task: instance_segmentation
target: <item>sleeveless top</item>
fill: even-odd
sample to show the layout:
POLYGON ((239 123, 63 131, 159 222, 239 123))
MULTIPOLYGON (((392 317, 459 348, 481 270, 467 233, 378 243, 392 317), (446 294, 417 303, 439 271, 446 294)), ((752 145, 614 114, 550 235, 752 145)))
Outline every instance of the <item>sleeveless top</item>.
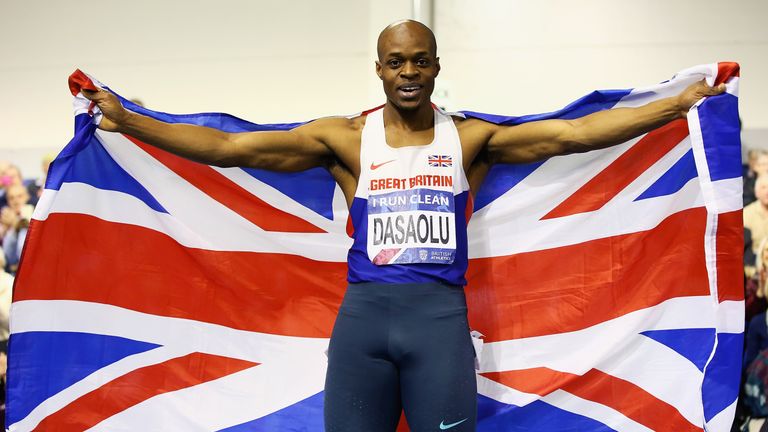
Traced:
POLYGON ((469 187, 463 168, 461 147, 457 130, 450 116, 434 109, 434 141, 427 145, 393 148, 386 143, 382 108, 368 114, 362 133, 360 158, 361 172, 350 213, 354 230, 353 243, 348 255, 348 282, 353 283, 370 282, 397 283, 439 282, 454 285, 466 285, 465 274, 467 266, 467 223, 471 210, 469 187))

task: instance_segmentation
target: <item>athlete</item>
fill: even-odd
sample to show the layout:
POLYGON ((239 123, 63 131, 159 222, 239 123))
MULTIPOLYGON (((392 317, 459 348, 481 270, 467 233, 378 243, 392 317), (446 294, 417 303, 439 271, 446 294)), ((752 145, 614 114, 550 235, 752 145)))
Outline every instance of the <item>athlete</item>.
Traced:
POLYGON ((378 36, 376 69, 387 99, 383 108, 355 118, 322 118, 287 131, 232 133, 191 125, 165 123, 125 110, 115 96, 106 91, 83 91, 105 114, 99 126, 103 130, 121 132, 168 151, 210 165, 251 167, 281 171, 298 171, 320 166, 330 171, 346 197, 354 227, 354 241, 348 256, 348 287, 332 333, 325 392, 325 428, 327 432, 349 431, 362 432, 395 431, 402 408, 412 431, 474 431, 476 423, 476 386, 474 359, 463 289, 467 259, 466 216, 470 193, 478 187, 493 163, 527 163, 559 155, 610 147, 685 116, 690 107, 702 97, 723 93, 724 86, 711 87, 700 81, 678 95, 640 107, 607 110, 573 120, 546 120, 514 126, 499 126, 476 119, 453 118, 433 108, 430 99, 440 66, 434 34, 423 23, 407 20, 391 24, 378 36))

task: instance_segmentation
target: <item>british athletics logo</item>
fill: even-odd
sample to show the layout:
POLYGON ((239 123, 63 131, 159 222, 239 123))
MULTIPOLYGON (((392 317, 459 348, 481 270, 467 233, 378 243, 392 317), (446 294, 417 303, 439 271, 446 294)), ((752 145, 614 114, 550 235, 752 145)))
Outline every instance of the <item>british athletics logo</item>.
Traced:
MULTIPOLYGON (((293 174, 202 166, 165 153, 127 136, 96 130, 99 113, 78 93, 99 84, 78 71, 70 80, 76 100, 76 135, 52 165, 46 189, 32 221, 12 304, 7 423, 9 430, 123 430, 322 431, 322 395, 326 363, 324 352, 345 285, 347 237, 345 200, 329 175, 321 168, 293 174)), ((465 111, 461 115, 506 125, 550 118, 574 118, 605 109, 642 104, 677 93, 696 80, 727 84, 727 92, 696 104, 686 117, 619 146, 527 165, 495 165, 475 197, 475 211, 468 227, 470 262, 467 293, 471 327, 486 335, 478 372, 479 431, 660 431, 729 431, 738 391, 743 326, 741 180, 737 101, 738 65, 724 63, 691 67, 663 84, 635 89, 593 92, 558 112, 513 118, 465 111)), ((286 130, 298 124, 259 125, 222 114, 172 115, 151 111, 123 101, 129 109, 166 121, 206 125, 228 131, 286 130)), ((437 154, 433 163, 450 163, 437 154)))

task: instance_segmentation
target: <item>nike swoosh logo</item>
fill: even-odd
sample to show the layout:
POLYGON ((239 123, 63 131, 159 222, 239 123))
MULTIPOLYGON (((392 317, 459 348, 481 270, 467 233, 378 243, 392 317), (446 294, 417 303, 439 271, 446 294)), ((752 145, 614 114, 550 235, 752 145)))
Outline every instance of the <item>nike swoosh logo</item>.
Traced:
POLYGON ((446 430, 458 425, 466 421, 468 419, 466 418, 457 422, 446 425, 441 421, 440 425, 439 426, 440 430, 446 430))
POLYGON ((373 170, 375 170, 382 166, 391 162, 395 161, 395 159, 380 163, 382 164, 375 164, 371 163, 370 169, 373 170))

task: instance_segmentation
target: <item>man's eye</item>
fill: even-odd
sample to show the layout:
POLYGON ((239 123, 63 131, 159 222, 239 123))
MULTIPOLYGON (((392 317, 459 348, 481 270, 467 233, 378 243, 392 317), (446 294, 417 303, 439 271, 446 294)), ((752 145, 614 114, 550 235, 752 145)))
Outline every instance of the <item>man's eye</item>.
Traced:
POLYGON ((420 59, 417 61, 417 65, 421 67, 425 67, 430 65, 429 61, 425 59, 420 59))
POLYGON ((396 68, 400 66, 401 66, 402 62, 399 60, 390 60, 388 63, 390 67, 396 68))

